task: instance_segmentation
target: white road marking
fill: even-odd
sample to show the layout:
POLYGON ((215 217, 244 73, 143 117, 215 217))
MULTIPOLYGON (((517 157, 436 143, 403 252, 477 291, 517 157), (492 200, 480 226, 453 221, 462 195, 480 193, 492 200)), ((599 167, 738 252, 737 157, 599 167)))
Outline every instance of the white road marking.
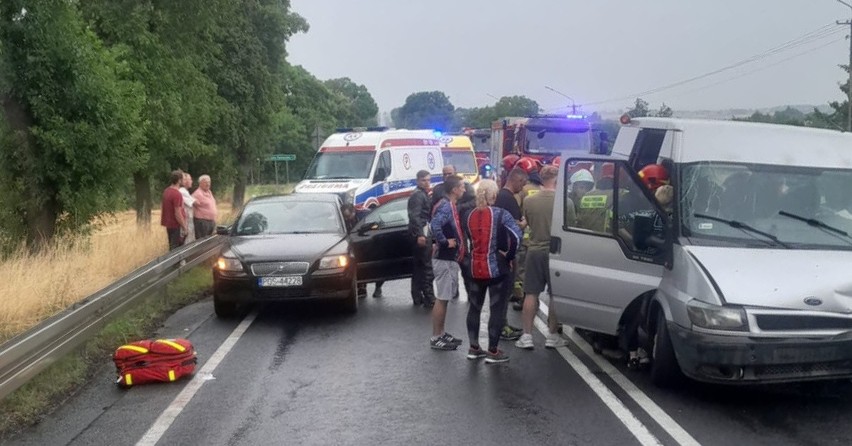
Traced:
POLYGON ((154 446, 162 437, 205 382, 211 380, 213 372, 257 317, 257 311, 253 311, 238 325, 197 373, 159 417, 145 434, 135 445, 140 446, 154 446))
MULTIPOLYGON (((662 444, 648 429, 612 392, 608 387, 593 374, 589 368, 566 347, 559 347, 555 349, 596 394, 602 401, 617 417, 642 445, 648 445, 661 446, 662 444)), ((541 333, 547 336, 548 330, 546 324, 536 316, 535 325, 541 333)))
MULTIPOLYGON (((633 400, 658 424, 676 441, 682 446, 700 446, 699 442, 693 437, 658 405, 606 359, 595 353, 591 345, 576 333, 573 328, 567 325, 563 325, 563 331, 575 345, 579 348, 633 400)), ((546 316, 549 310, 545 302, 540 302, 540 311, 546 316)), ((542 328, 538 326, 539 321, 537 317, 537 326, 546 335, 546 325, 542 324, 542 328)))

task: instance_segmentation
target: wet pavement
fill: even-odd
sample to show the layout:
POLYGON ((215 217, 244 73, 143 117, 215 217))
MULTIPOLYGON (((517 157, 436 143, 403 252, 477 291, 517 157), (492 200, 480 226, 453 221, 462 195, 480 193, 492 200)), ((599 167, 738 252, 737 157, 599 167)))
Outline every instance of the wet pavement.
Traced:
MULTIPOLYGON (((513 444, 582 445, 682 444, 729 445, 852 444, 852 385, 849 381, 751 388, 727 387, 688 383, 673 391, 654 388, 646 373, 626 370, 620 362, 595 357, 581 341, 559 350, 543 349, 544 337, 537 331, 535 351, 519 351, 508 342, 501 346, 512 357, 508 363, 490 364, 465 359, 466 345, 452 352, 432 351, 427 343, 432 327, 428 310, 410 305, 406 280, 386 283, 383 298, 364 298, 356 315, 343 315, 326 306, 281 304, 256 307, 257 316, 209 375, 199 372, 242 321, 223 321, 214 317, 210 300, 185 308, 171 318, 158 334, 163 337, 189 337, 199 353, 198 391, 176 408, 173 402, 188 383, 142 386, 125 391, 116 388, 109 358, 92 382, 41 423, 12 439, 7 444, 135 445, 147 434, 170 405, 174 421, 156 439, 160 445, 216 444, 513 444)), ((449 307, 447 330, 459 337, 464 337, 465 295, 449 307)), ((510 319, 517 325, 519 313, 510 310, 510 319)))

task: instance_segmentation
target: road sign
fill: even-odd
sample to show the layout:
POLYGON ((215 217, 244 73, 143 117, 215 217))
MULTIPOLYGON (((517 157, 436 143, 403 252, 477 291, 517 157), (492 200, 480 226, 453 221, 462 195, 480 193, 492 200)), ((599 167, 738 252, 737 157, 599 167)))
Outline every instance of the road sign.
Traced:
POLYGON ((267 161, 295 161, 296 159, 296 155, 294 154, 277 154, 267 157, 267 161))

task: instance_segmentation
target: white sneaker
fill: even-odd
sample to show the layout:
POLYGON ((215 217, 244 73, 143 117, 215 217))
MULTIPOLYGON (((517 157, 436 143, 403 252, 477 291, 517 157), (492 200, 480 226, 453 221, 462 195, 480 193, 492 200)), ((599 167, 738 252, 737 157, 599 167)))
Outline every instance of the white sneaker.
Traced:
POLYGON ((524 333, 515 343, 515 347, 523 349, 534 349, 533 338, 531 334, 524 333))
POLYGON ((558 333, 553 333, 555 334, 551 334, 546 338, 545 345, 546 348, 554 348, 566 346, 568 345, 566 340, 561 337, 558 333))

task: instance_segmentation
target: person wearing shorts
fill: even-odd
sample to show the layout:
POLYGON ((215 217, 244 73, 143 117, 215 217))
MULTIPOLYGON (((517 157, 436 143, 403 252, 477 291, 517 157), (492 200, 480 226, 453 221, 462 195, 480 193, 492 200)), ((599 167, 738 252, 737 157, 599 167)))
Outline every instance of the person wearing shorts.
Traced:
POLYGON ((463 342, 445 331, 445 322, 448 303, 459 289, 460 264, 465 257, 466 245, 461 227, 460 218, 456 204, 465 191, 464 183, 461 177, 453 175, 445 178, 445 196, 434 208, 430 227, 438 250, 432 260, 432 267, 435 277, 435 303, 432 309, 433 332, 430 341, 430 347, 439 350, 454 350, 463 342))
POLYGON ((532 333, 533 324, 539 305, 539 295, 546 290, 550 296, 548 318, 548 328, 549 333, 546 337, 545 347, 550 348, 560 347, 566 344, 558 332, 558 323, 555 313, 550 292, 549 273, 549 253, 550 235, 558 170, 555 166, 546 166, 541 169, 542 190, 536 194, 525 199, 523 213, 530 230, 530 234, 525 262, 524 292, 525 296, 522 314, 522 322, 524 333, 515 343, 516 347, 524 349, 534 349, 532 333))

